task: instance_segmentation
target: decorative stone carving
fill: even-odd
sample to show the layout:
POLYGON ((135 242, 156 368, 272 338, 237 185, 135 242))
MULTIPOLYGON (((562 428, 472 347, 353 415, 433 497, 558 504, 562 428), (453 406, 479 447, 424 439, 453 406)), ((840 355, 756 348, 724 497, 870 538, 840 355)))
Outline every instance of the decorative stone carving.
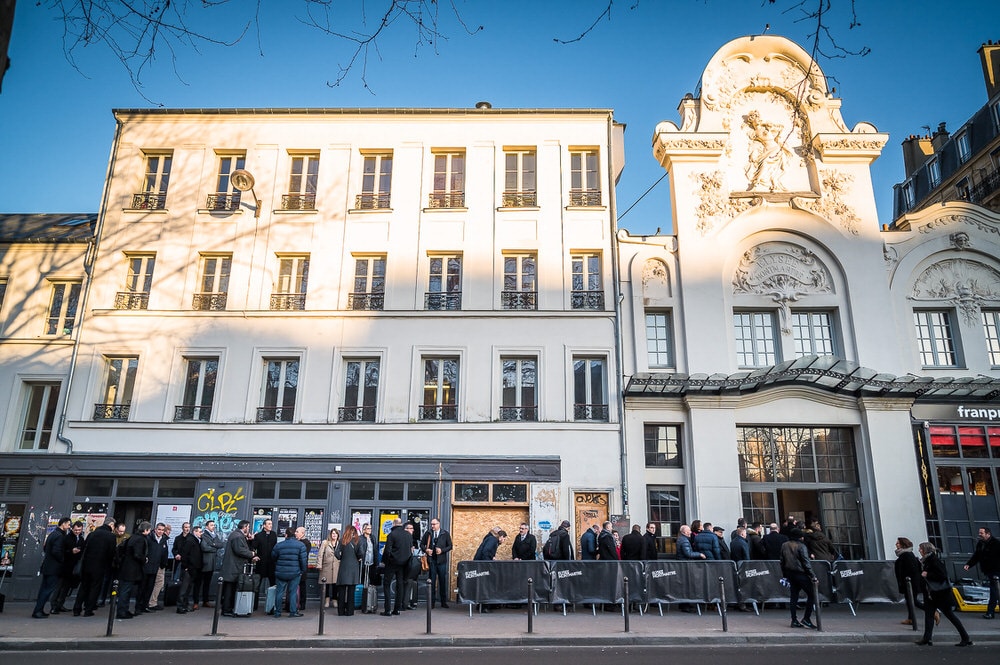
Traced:
POLYGON ((921 234, 926 234, 938 228, 954 224, 966 224, 974 227, 983 232, 1000 235, 1000 228, 994 225, 983 222, 963 214, 952 214, 943 216, 932 220, 918 229, 921 234))
POLYGON ((668 151, 689 150, 697 150, 720 151, 725 148, 725 141, 720 139, 706 139, 679 138, 675 139, 662 140, 660 144, 664 150, 668 151))
POLYGON ((794 154, 786 146, 783 134, 784 126, 777 122, 763 119, 756 109, 743 116, 743 122, 749 129, 750 146, 748 152, 748 162, 744 171, 748 179, 747 191, 756 191, 762 189, 769 192, 786 191, 781 182, 787 164, 794 154))
POLYGON ((890 267, 898 261, 898 249, 883 242, 883 259, 887 267, 890 267))
POLYGON ((698 219, 697 228, 701 234, 705 235, 719 224, 726 224, 742 212, 759 203, 759 199, 730 199, 726 190, 724 172, 719 170, 705 173, 694 173, 690 175, 697 185, 696 190, 700 197, 700 202, 696 209, 698 219))
POLYGON ((798 200, 798 206, 816 213, 839 225, 850 234, 855 235, 859 233, 858 226, 860 219, 853 209, 846 202, 846 195, 854 178, 853 175, 831 169, 821 171, 822 195, 818 201, 798 200))
POLYGON ((957 232, 949 235, 949 240, 951 244, 955 249, 960 250, 968 249, 971 245, 970 236, 964 232, 957 232))
POLYGON ((979 262, 966 259, 949 259, 935 263, 925 270, 916 280, 909 298, 915 301, 944 301, 952 304, 958 308, 966 322, 971 325, 977 325, 982 306, 986 303, 1000 303, 1000 272, 991 267, 979 262))
POLYGON ((666 266, 662 261, 655 259, 649 259, 643 264, 642 275, 642 284, 644 297, 648 299, 660 299, 669 298, 671 294, 668 271, 666 266))
POLYGON ((732 282, 734 294, 748 294, 769 296, 779 305, 782 332, 791 333, 789 303, 797 301, 804 295, 834 293, 830 271, 814 253, 800 246, 785 242, 766 242, 755 246, 744 253, 736 269, 732 282))

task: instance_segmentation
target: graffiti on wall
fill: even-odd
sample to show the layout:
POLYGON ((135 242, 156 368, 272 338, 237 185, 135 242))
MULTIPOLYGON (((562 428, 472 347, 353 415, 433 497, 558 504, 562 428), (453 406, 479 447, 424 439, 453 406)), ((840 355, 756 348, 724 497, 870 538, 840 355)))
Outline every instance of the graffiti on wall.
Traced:
POLYGON ((236 528, 237 523, 243 518, 239 515, 244 512, 246 498, 244 487, 240 486, 232 491, 224 490, 219 487, 212 486, 207 488, 196 498, 196 515, 192 521, 192 526, 202 526, 210 520, 214 520, 216 524, 216 530, 225 537, 236 528))

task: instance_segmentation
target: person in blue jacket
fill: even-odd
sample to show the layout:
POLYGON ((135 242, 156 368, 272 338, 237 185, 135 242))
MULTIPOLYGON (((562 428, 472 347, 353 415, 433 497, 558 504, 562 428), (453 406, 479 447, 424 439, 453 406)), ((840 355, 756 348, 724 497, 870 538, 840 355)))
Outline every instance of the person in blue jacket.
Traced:
POLYGON ((305 544, 295 537, 295 529, 289 528, 283 541, 274 546, 271 552, 275 573, 277 589, 273 616, 277 618, 281 616, 282 603, 287 587, 289 598, 290 618, 303 616, 298 610, 299 579, 307 572, 307 550, 305 544))

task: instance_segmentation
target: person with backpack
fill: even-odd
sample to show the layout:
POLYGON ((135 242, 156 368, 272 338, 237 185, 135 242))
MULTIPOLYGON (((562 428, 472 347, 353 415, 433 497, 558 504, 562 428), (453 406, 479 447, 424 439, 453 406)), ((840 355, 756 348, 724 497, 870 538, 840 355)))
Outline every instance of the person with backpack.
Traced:
POLYGON ((806 545, 803 543, 804 535, 802 531, 796 527, 790 530, 788 540, 782 544, 779 556, 782 574, 790 582, 790 597, 789 606, 791 614, 791 627, 816 629, 810 620, 816 601, 814 586, 815 577, 806 545), (797 604, 800 591, 804 591, 807 597, 804 616, 801 622, 797 619, 797 604))
POLYGON ((558 528, 551 532, 543 548, 543 558, 546 560, 569 560, 573 558, 573 553, 571 545, 571 538, 569 534, 570 522, 567 520, 563 520, 558 528))

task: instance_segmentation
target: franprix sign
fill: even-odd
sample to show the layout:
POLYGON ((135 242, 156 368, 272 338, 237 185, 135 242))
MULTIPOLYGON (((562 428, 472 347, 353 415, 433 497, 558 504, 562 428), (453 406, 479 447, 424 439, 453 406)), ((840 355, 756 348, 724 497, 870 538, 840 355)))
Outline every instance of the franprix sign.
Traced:
POLYGON ((911 409, 911 417, 916 421, 953 422, 1000 422, 1000 403, 967 404, 915 404, 911 409))

